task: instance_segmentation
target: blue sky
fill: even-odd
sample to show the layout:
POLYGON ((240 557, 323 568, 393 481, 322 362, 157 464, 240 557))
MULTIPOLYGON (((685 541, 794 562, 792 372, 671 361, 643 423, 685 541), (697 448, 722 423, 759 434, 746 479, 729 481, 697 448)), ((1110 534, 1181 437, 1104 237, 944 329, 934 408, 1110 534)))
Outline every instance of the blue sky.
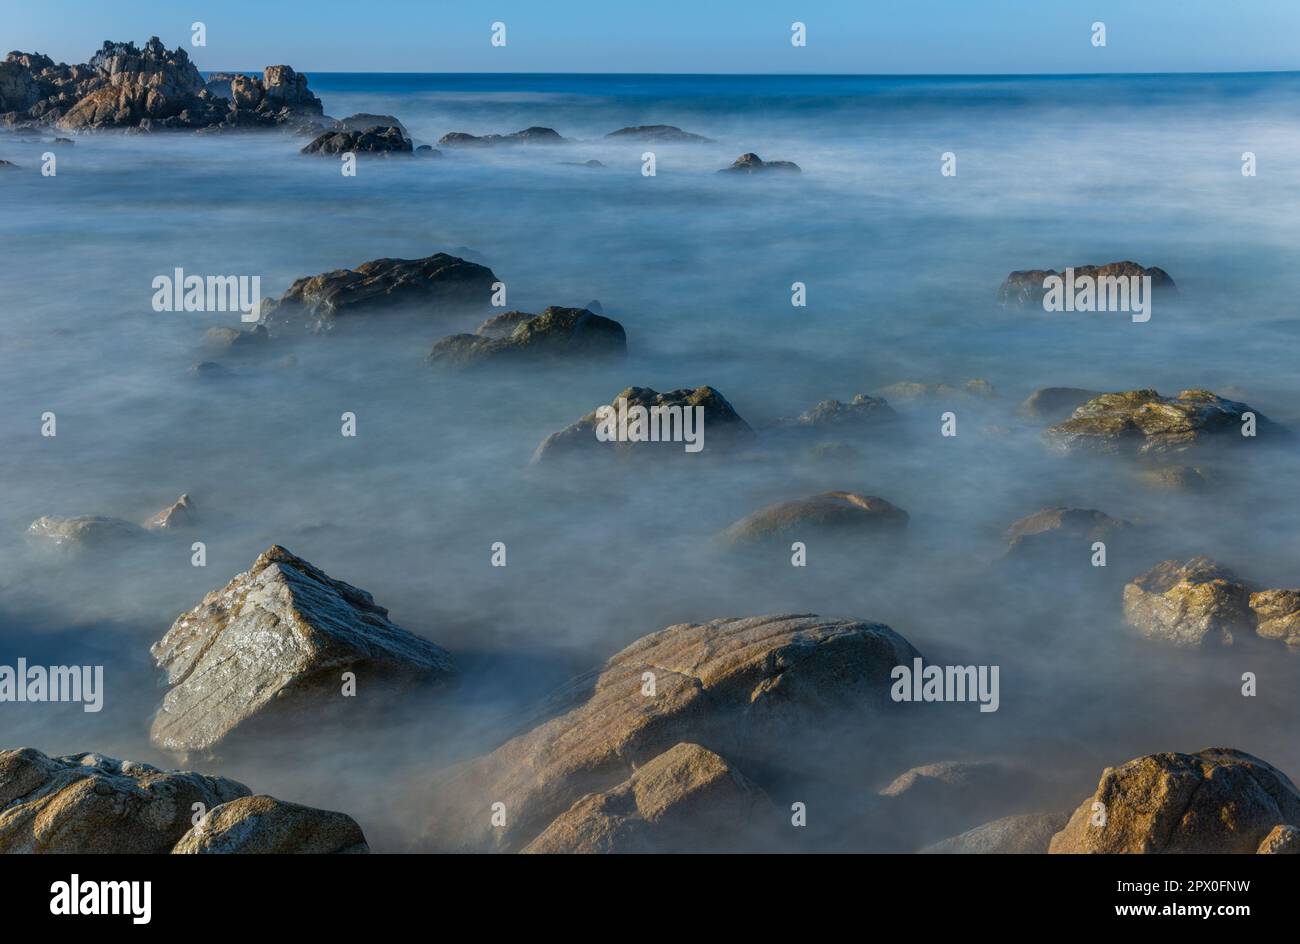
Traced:
POLYGON ((201 69, 259 69, 271 63, 287 63, 305 71, 507 72, 951 73, 1249 71, 1300 69, 1300 0, 469 0, 116 0, 0 0, 0 42, 8 49, 43 52, 68 62, 82 62, 107 38, 141 41, 159 34, 170 47, 184 42, 201 69), (789 44, 791 22, 807 23, 808 46, 798 50, 789 44), (1107 47, 1099 50, 1090 44, 1090 25, 1098 19, 1107 25, 1107 47), (493 20, 507 23, 507 46, 496 49, 488 43, 493 20), (207 24, 207 48, 189 47, 191 22, 207 24))

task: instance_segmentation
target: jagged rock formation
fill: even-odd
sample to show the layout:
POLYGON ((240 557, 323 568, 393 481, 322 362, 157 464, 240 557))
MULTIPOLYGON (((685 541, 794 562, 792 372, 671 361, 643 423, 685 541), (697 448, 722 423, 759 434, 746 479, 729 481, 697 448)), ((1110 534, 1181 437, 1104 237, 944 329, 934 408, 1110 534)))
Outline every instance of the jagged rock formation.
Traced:
POLYGON ((277 544, 259 556, 253 566, 179 618, 150 650, 170 686, 151 728, 151 741, 162 749, 175 753, 210 752, 242 729, 286 725, 311 717, 316 725, 327 708, 357 701, 341 696, 343 672, 356 676, 358 694, 369 692, 379 696, 452 679, 456 673, 450 655, 435 644, 395 626, 369 593, 337 580, 277 544))

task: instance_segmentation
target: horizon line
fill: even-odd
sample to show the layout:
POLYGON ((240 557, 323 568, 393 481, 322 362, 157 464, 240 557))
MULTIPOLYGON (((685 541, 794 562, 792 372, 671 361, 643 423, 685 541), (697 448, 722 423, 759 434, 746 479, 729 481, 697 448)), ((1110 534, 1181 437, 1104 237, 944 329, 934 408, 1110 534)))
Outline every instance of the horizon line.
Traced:
MULTIPOLYGON (((296 72, 332 75, 387 75, 562 77, 576 76, 655 77, 665 76, 711 78, 734 77, 757 78, 776 77, 789 78, 1044 78, 1137 77, 1300 75, 1300 68, 1219 71, 1191 70, 1141 72, 1121 71, 1075 72, 993 72, 959 73, 927 72, 905 73, 805 72, 590 72, 468 71, 406 71, 299 69, 293 66, 296 72)), ((221 72, 244 73, 264 71, 269 65, 257 69, 223 68, 200 68, 201 73, 221 72)))

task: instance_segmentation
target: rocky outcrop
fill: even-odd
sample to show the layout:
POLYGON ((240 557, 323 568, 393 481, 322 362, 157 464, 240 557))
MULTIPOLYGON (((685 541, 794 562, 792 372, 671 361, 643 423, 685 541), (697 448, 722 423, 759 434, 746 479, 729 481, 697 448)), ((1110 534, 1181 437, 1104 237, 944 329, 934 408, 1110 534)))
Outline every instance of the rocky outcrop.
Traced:
POLYGON ((351 319, 402 311, 449 318, 489 307, 495 276, 489 268, 442 252, 426 258, 413 260, 385 258, 366 262, 353 269, 340 269, 296 280, 282 298, 262 302, 261 321, 273 331, 307 331, 326 334, 351 319))
POLYGON ((732 173, 749 174, 770 172, 787 172, 800 173, 802 169, 796 164, 789 161, 764 161, 757 155, 753 153, 745 153, 728 167, 720 169, 719 173, 732 173))
POLYGON ((686 132, 676 126, 664 125, 643 125, 645 126, 625 127, 606 135, 606 139, 612 139, 651 143, 712 143, 711 139, 697 134, 686 132))
POLYGON ((585 309, 549 307, 537 316, 514 312, 491 319, 479 327, 478 333, 454 335, 437 342, 426 359, 431 366, 453 369, 484 365, 603 359, 626 356, 626 335, 621 324, 585 309), (513 327, 508 335, 501 336, 511 323, 513 327))
MULTIPOLYGON (((546 703, 544 721, 485 756, 449 770, 419 796, 432 799, 425 840, 441 849, 516 851, 542 836, 584 797, 609 793, 627 797, 625 782, 671 748, 684 742, 706 748, 745 770, 762 768, 775 755, 794 750, 828 715, 853 711, 860 723, 893 705, 888 696, 891 669, 918 656, 910 643, 884 625, 850 620, 780 615, 676 625, 644 637, 610 659, 601 670, 576 679, 546 703)), ((599 821, 611 808, 597 800, 557 826, 551 837, 588 836, 575 823, 599 821)), ((681 755, 670 755, 652 774, 677 764, 681 755)))
POLYGON ((240 797, 210 809, 176 844, 172 851, 176 854, 353 854, 370 852, 359 825, 347 815, 286 802, 264 795, 240 797))
POLYGON ((1206 557, 1200 556, 1186 561, 1168 560, 1159 564, 1126 585, 1123 592, 1124 613, 1127 623, 1148 638, 1169 642, 1180 647, 1195 647, 1207 645, 1231 645, 1236 632, 1252 630, 1254 620, 1249 606, 1250 588, 1230 571, 1206 557))
POLYGON ((308 90, 306 78, 285 65, 268 67, 261 78, 225 72, 206 83, 182 47, 170 52, 156 36, 141 48, 132 43, 107 42, 85 65, 55 64, 48 56, 12 52, 0 66, 0 122, 12 128, 55 124, 64 129, 81 131, 114 128, 145 130, 164 128, 211 129, 225 127, 266 127, 310 120, 322 115, 321 103, 308 90))
MULTIPOLYGON (((518 326, 537 316, 531 313, 519 311, 509 311, 486 319, 476 330, 475 334, 483 338, 496 339, 502 339, 509 338, 518 326)), ((587 306, 587 310, 600 314, 596 309, 587 306)))
POLYGON ((163 771, 151 766, 88 753, 51 758, 31 748, 0 751, 0 853, 167 853, 190 828, 195 803, 209 809, 250 794, 249 788, 232 780, 189 772, 163 771))
POLYGON ((447 651, 394 625, 369 593, 337 580, 277 544, 259 556, 251 568, 180 617, 150 650, 170 686, 151 728, 152 743, 172 753, 210 752, 243 728, 270 728, 309 716, 316 725, 327 708, 340 704, 343 672, 354 673, 358 695, 347 702, 449 680, 456 674, 447 651))
POLYGON ((335 121, 335 130, 363 131, 375 128, 396 128, 404 138, 411 141, 411 136, 406 128, 399 119, 391 115, 383 115, 367 113, 358 113, 335 121))
POLYGON ((65 551, 74 551, 104 549, 130 544, 148 536, 147 532, 139 526, 124 519, 95 515, 73 517, 43 516, 34 521, 27 529, 28 537, 45 546, 65 551))
MULTIPOLYGON (((749 445, 755 437, 752 428, 744 421, 720 392, 708 385, 692 389, 685 388, 662 393, 649 388, 629 387, 616 396, 608 407, 618 416, 621 404, 627 408, 640 407, 648 411, 659 410, 660 426, 668 423, 669 410, 702 409, 704 435, 702 453, 726 452, 749 445)), ((674 454, 684 451, 681 441, 602 441, 597 438, 598 411, 593 411, 566 428, 549 436, 537 447, 532 460, 534 464, 559 460, 568 457, 588 458, 603 449, 619 457, 674 454)))
POLYGON ((536 126, 507 134, 493 134, 478 136, 462 132, 453 132, 445 134, 437 143, 438 147, 456 148, 461 147, 475 147, 517 144, 555 144, 562 143, 566 140, 552 129, 536 126))
POLYGON ((920 851, 925 854, 1047 854, 1052 837, 1066 825, 1071 815, 1067 812, 1012 815, 981 825, 958 835, 933 844, 920 851))
POLYGON ((848 404, 835 399, 825 400, 795 417, 779 419, 771 425, 775 428, 832 429, 838 430, 843 427, 873 426, 886 426, 897 421, 898 416, 885 399, 873 397, 863 394, 856 394, 848 404))
POLYGON ((1037 389, 1021 404, 1017 411, 1020 415, 1030 419, 1053 422, 1059 422, 1067 418, 1079 407, 1102 394, 1100 392, 1068 387, 1050 387, 1037 389))
POLYGON ((1290 824, 1275 826, 1261 842, 1256 852, 1260 854, 1300 854, 1300 828, 1290 824))
POLYGON ((1108 542, 1132 532, 1133 526, 1130 522, 1112 517, 1098 510, 1060 507, 1042 509, 1013 523, 1007 531, 1007 557, 1028 563, 1077 561, 1081 565, 1087 563, 1092 553, 1091 546, 1096 541, 1108 542))
POLYGON ((710 852, 743 850, 760 819, 772 819, 775 812, 765 794, 717 754, 697 744, 679 743, 635 770, 628 779, 608 790, 586 795, 554 820, 540 835, 521 850, 525 853, 551 854, 566 853, 684 853, 706 849, 710 852))
POLYGON ((1194 754, 1161 753, 1144 756, 1103 772, 1095 793, 1080 805, 1064 828, 1050 840, 1051 853, 1254 853, 1277 826, 1300 822, 1300 794, 1285 775, 1267 763, 1244 752, 1228 749, 1207 749, 1194 754))
POLYGON ((1269 589, 1250 594, 1248 602, 1249 608, 1255 619, 1255 628, 1258 635, 1265 638, 1281 641, 1292 647, 1300 647, 1300 589, 1269 589))
POLYGON ((398 127, 373 127, 362 130, 325 131, 301 149, 301 154, 332 156, 348 153, 373 155, 408 154, 414 153, 412 143, 398 127))
POLYGON ((1214 442, 1230 445, 1253 442, 1242 433, 1248 413, 1254 413, 1256 435, 1263 440, 1282 435, 1281 428, 1245 404, 1225 399, 1205 390, 1184 390, 1175 397, 1161 397, 1153 388, 1099 395, 1076 409, 1068 420, 1048 428, 1042 435, 1050 448, 1065 454, 1083 452, 1117 455, 1155 456, 1182 452, 1214 442))
POLYGON ((145 522, 144 526, 147 530, 160 531, 175 531, 191 528, 196 522, 197 517, 190 497, 186 492, 170 505, 154 514, 145 522))
POLYGON ((896 538, 905 532, 909 521, 908 513, 882 498, 844 491, 836 491, 767 506, 734 523, 721 534, 721 541, 736 548, 772 542, 786 544, 794 540, 806 541, 815 538, 834 540, 869 540, 882 537, 896 538))
MULTIPOLYGON (((996 292, 999 303, 1012 306, 1041 306, 1045 294, 1044 281, 1051 276, 1062 277, 1064 273, 1053 270, 1018 270, 1009 274, 996 292)), ((1102 265, 1084 265, 1073 269, 1075 279, 1087 279, 1125 278, 1150 276, 1153 294, 1177 293, 1175 283, 1165 271, 1157 267, 1146 268, 1130 260, 1102 265)))

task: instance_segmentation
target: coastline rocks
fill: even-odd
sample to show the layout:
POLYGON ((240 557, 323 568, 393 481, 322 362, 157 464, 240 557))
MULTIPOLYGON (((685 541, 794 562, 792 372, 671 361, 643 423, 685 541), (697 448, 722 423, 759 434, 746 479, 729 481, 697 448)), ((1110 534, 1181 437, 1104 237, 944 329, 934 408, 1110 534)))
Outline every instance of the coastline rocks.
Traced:
POLYGON ((1103 772, 1095 793, 1080 805, 1064 828, 1051 839, 1050 853, 1254 853, 1277 826, 1300 822, 1300 795, 1288 777, 1263 761, 1244 752, 1228 749, 1207 749, 1194 754, 1160 753, 1144 756, 1103 772))
POLYGON ((1261 637, 1281 641, 1292 647, 1300 647, 1300 589, 1269 589, 1250 594, 1248 604, 1256 620, 1256 633, 1261 637))
POLYGON ((260 322, 272 329, 306 330, 316 333, 327 333, 336 329, 340 320, 407 309, 438 315, 459 314, 488 306, 496 276, 486 267, 441 252, 426 258, 413 260, 385 258, 366 262, 353 269, 339 269, 296 280, 280 299, 263 301, 260 322))
POLYGON ((1018 414, 1027 418, 1055 422, 1059 422, 1071 416, 1074 410, 1091 400, 1101 395, 1101 392, 1069 387, 1050 387, 1037 389, 1018 407, 1018 414))
POLYGON ((1070 812, 1011 815, 976 827, 958 835, 933 844, 921 850, 923 854, 1047 854, 1052 836, 1064 828, 1070 817, 1070 812))
POLYGON ((1293 825, 1279 825, 1274 827, 1262 841, 1256 851, 1257 854, 1300 854, 1300 828, 1293 825))
POLYGON ((1184 562, 1168 559, 1126 584, 1123 593, 1124 614, 1127 623, 1148 638, 1165 641, 1180 647, 1196 647, 1209 644, 1232 645, 1234 632, 1252 628, 1253 618, 1249 605, 1250 589, 1230 571, 1206 557, 1199 556, 1184 562))
MULTIPOLYGON (((1052 270, 1018 270, 1010 273, 997 290, 997 299, 1001 304, 1011 306, 1041 306, 1046 292, 1043 286, 1044 280, 1052 276, 1063 276, 1063 273, 1052 270)), ((1101 265, 1087 265, 1073 268, 1075 279, 1087 278, 1096 280, 1150 276, 1153 294, 1176 293, 1176 284, 1164 270, 1157 267, 1146 268, 1129 260, 1101 265)))
POLYGON ((757 155, 753 153, 744 153, 733 164, 725 168, 720 169, 718 173, 732 173, 751 174, 771 171, 800 173, 802 169, 796 164, 789 161, 764 161, 757 155))
POLYGON ((888 425, 898 420, 898 416, 885 399, 872 397, 862 394, 858 394, 847 404, 835 399, 824 400, 795 417, 780 419, 771 424, 773 428, 812 428, 821 429, 863 425, 888 425))
POLYGON ((565 139, 552 129, 536 126, 507 134, 493 134, 478 136, 462 132, 451 132, 443 135, 437 143, 438 147, 456 148, 461 147, 478 147, 513 144, 555 144, 564 143, 565 139))
POLYGON ((364 131, 376 128, 396 128, 405 139, 411 140, 411 136, 404 125, 395 116, 364 113, 358 113, 335 121, 335 130, 352 131, 364 131))
MULTIPOLYGON (((684 415, 687 410, 702 409, 703 453, 733 450, 751 444, 755 433, 719 391, 709 386, 701 386, 692 390, 686 388, 660 393, 650 388, 630 387, 618 394, 608 406, 617 414, 621 400, 629 408, 640 407, 648 412, 658 409, 661 424, 668 425, 668 410, 676 410, 684 415)), ((566 457, 588 457, 601 448, 620 457, 648 454, 664 455, 683 453, 683 442, 602 441, 597 438, 598 411, 593 410, 575 423, 549 436, 537 447, 532 458, 533 465, 566 457)))
POLYGON ((676 126, 664 125, 644 125, 646 126, 625 127, 606 135, 606 139, 615 139, 642 142, 665 143, 712 143, 711 139, 697 134, 686 132, 676 126))
POLYGON ((358 824, 348 815, 285 802, 263 794, 239 797, 210 809, 181 837, 172 850, 173 854, 350 854, 369 853, 369 848, 358 824))
POLYGON ((95 515, 69 517, 43 516, 33 522, 26 531, 29 537, 56 549, 71 551, 103 549, 137 541, 148 534, 144 529, 124 519, 95 515))
POLYGON ((722 533, 721 538, 726 545, 737 547, 822 537, 830 539, 869 539, 879 537, 897 537, 906 531, 910 519, 906 512, 882 498, 843 491, 833 491, 806 498, 774 504, 763 508, 734 523, 722 533))
POLYGON ((346 153, 387 155, 413 153, 412 143, 398 127, 372 127, 362 130, 325 131, 301 149, 300 153, 306 155, 338 155, 346 153))
POLYGON ((251 567, 178 618, 166 634, 150 650, 159 668, 166 672, 169 689, 150 729, 151 741, 161 749, 179 754, 211 751, 238 730, 253 724, 308 717, 318 722, 321 712, 340 697, 341 675, 348 671, 365 680, 360 691, 405 689, 450 680, 456 673, 450 656, 443 648, 397 627, 367 592, 332 578, 277 544, 260 555, 251 567))
POLYGON ((488 320, 473 334, 456 334, 437 342, 425 360, 431 367, 460 368, 495 363, 537 362, 621 357, 626 355, 626 337, 622 324, 584 309, 553 307, 535 316, 520 312, 511 312, 488 320), (504 336, 505 329, 512 325, 510 333, 504 336))
POLYGON ((600 670, 577 678, 548 701, 544 723, 515 737, 487 755, 445 771, 423 796, 434 800, 427 816, 426 839, 442 850, 511 852, 525 847, 587 795, 618 791, 637 771, 682 742, 699 745, 745 768, 762 769, 769 753, 793 751, 829 713, 889 711, 890 671, 919 655, 908 642, 885 625, 807 615, 776 615, 674 625, 642 638, 611 658, 600 670), (504 826, 491 823, 489 804, 502 802, 507 813, 504 826))
POLYGON ((1280 435, 1281 429, 1245 404, 1222 398, 1206 390, 1183 390, 1175 398, 1161 397, 1153 388, 1099 395, 1075 410, 1069 419, 1043 431, 1043 438, 1050 448, 1065 454, 1087 452, 1112 455, 1133 454, 1144 456, 1178 453, 1203 445, 1210 440, 1226 443, 1251 440, 1242 435, 1245 413, 1254 413, 1257 433, 1261 438, 1280 435))
POLYGON ((163 771, 151 766, 88 753, 51 758, 32 748, 0 751, 0 853, 167 853, 190 828, 193 804, 198 803, 209 809, 250 794, 249 789, 236 781, 189 772, 163 771))
POLYGON ((747 835, 759 819, 775 815, 766 795, 715 753, 697 744, 682 742, 639 767, 624 782, 608 790, 584 796, 553 821, 538 837, 522 849, 523 853, 553 854, 686 853, 706 849, 710 852, 745 849, 747 835))

